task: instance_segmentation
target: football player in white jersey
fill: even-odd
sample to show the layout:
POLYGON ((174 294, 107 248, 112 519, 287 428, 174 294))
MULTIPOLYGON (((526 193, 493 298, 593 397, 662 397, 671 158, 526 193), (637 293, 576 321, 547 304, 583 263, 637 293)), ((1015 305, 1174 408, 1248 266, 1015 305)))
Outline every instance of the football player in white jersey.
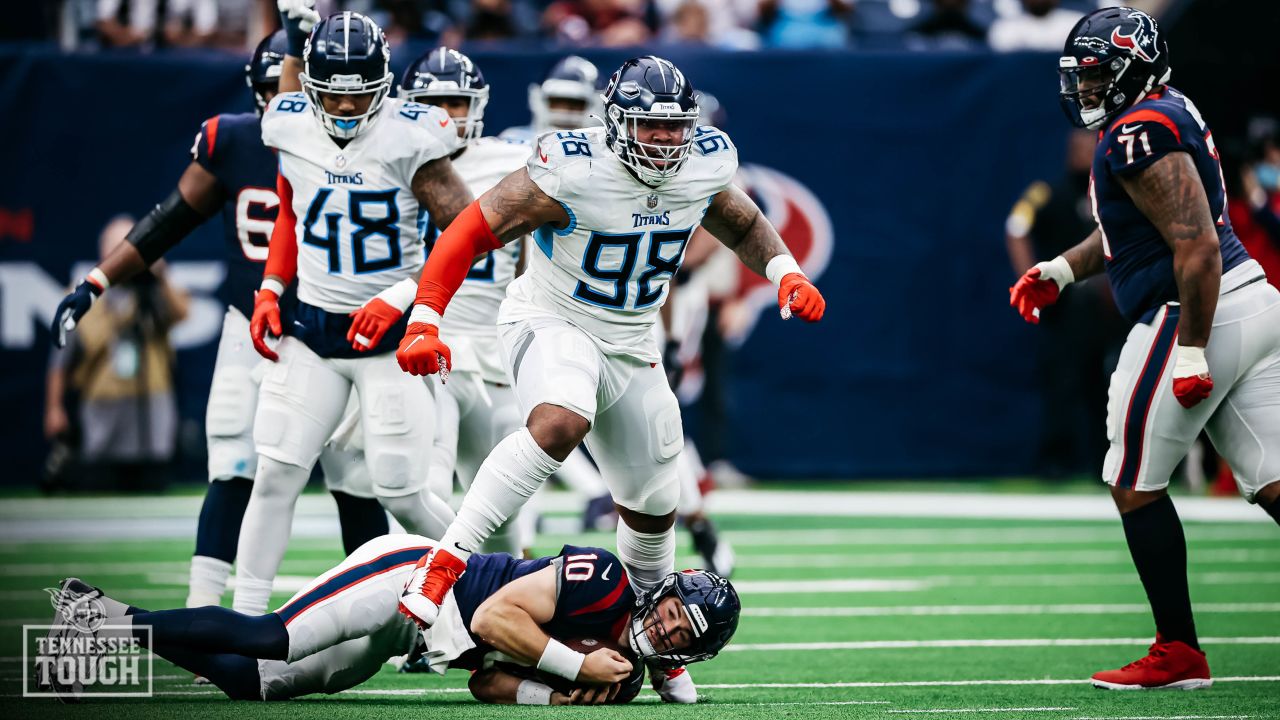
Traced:
MULTIPOLYGON (((521 419, 508 373, 501 360, 501 346, 497 331, 498 310, 510 282, 516 277, 524 243, 523 239, 479 256, 471 267, 453 300, 451 314, 441 328, 453 351, 449 383, 436 391, 437 426, 431 457, 430 485, 435 496, 447 498, 451 496, 455 471, 462 489, 468 489, 482 461, 497 443, 520 426, 521 419)), ((479 68, 465 55, 453 49, 440 46, 407 67, 400 85, 400 98, 442 108, 453 117, 462 146, 451 158, 453 168, 477 197, 526 164, 531 147, 483 136, 484 112, 491 91, 479 68)), ((439 231, 425 215, 421 220, 428 247, 434 243, 439 231)), ((512 532, 508 549, 516 556, 523 554, 521 544, 512 532)))
POLYGON ((504 140, 532 144, 540 134, 553 130, 574 130, 590 126, 592 117, 600 113, 597 85, 599 73, 595 65, 582 57, 571 55, 563 58, 556 63, 540 83, 532 84, 529 88, 528 98, 531 115, 531 124, 507 128, 498 136, 504 140))
MULTIPOLYGON (((462 212, 438 240, 424 271, 408 330, 396 355, 403 369, 416 375, 439 372, 448 368, 449 349, 439 336, 443 313, 477 255, 535 230, 529 271, 511 285, 499 313, 500 332, 526 426, 502 440, 485 460, 455 519, 423 568, 406 587, 401 606, 423 625, 430 625, 472 551, 555 471, 563 460, 584 438, 611 490, 619 512, 618 554, 638 590, 647 590, 675 566, 674 518, 679 489, 674 462, 683 444, 679 406, 660 365, 660 352, 651 329, 691 233, 700 223, 778 287, 782 315, 820 320, 826 304, 754 202, 731 183, 737 168, 736 151, 726 135, 712 127, 696 127, 698 110, 691 85, 671 62, 651 56, 628 60, 613 76, 604 94, 606 127, 541 135, 525 170, 514 172, 462 212)), ((697 696, 686 676, 676 673, 659 679, 659 692, 666 700, 692 702, 697 696)))
MULTIPOLYGON (((256 481, 240 537, 234 607, 244 612, 263 612, 270 600, 271 584, 287 544, 293 508, 322 447, 340 424, 352 386, 357 393, 366 465, 379 501, 411 532, 437 534, 453 515, 446 502, 431 495, 426 480, 435 422, 431 388, 398 372, 390 353, 398 331, 392 331, 411 302, 424 253, 417 225, 420 205, 442 226, 447 226, 473 197, 452 169, 449 158, 459 144, 452 120, 441 109, 387 98, 394 79, 388 69, 390 53, 380 27, 362 15, 345 11, 316 24, 303 48, 302 93, 284 91, 271 101, 262 121, 263 143, 277 151, 279 162, 278 192, 281 203, 250 327, 254 347, 272 363, 261 385, 254 435, 259 458, 256 481), (285 334, 277 299, 296 275, 298 302, 285 334), (283 336, 274 349, 265 342, 268 335, 283 336)), ((297 32, 285 20, 291 39, 289 57, 297 51, 297 32)), ((287 56, 282 91, 292 81, 287 56)))

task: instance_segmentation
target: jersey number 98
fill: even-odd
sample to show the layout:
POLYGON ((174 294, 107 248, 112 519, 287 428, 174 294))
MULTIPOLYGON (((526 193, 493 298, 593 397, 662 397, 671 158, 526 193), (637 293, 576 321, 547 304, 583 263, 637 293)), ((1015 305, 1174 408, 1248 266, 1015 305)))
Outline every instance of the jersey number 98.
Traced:
MULTIPOLYGON (((578 282, 573 294, 578 299, 598 306, 621 309, 628 305, 630 281, 640 255, 640 244, 646 233, 633 233, 613 235, 596 232, 590 236, 583 255, 582 269, 589 278, 611 283, 612 287, 605 293, 582 281, 578 282), (602 255, 607 248, 619 248, 622 256, 615 268, 602 267, 602 255)), ((637 309, 649 307, 662 298, 662 288, 653 289, 653 283, 663 277, 669 278, 678 271, 687 242, 693 229, 648 232, 646 268, 637 278, 635 296, 631 307, 637 309)))

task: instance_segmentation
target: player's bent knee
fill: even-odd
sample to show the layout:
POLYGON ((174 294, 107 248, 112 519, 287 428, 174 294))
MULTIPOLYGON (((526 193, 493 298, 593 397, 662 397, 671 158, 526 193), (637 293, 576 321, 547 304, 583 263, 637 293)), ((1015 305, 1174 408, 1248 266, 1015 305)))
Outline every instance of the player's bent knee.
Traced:
POLYGON ((1264 486, 1257 491, 1252 499, 1255 503, 1264 508, 1268 508, 1272 506, 1280 500, 1280 480, 1276 480, 1264 486))
POLYGON ((527 423, 528 430, 539 446, 549 455, 562 462, 582 441, 591 427, 587 419, 576 413, 563 407, 544 403, 535 407, 529 416, 527 423))
POLYGON ((1134 511, 1151 503, 1167 495, 1167 490, 1163 488, 1149 491, 1111 486, 1111 493, 1118 510, 1122 514, 1134 511))
POLYGON ((662 533, 674 526, 676 516, 675 510, 659 515, 642 513, 619 504, 614 505, 619 513, 620 518, 628 527, 637 532, 650 533, 662 533))
POLYGON ((499 673, 495 668, 474 672, 468 682, 468 689, 477 701, 485 703, 495 703, 499 701, 496 684, 499 673))
MULTIPOLYGON (((392 451, 385 451, 369 458, 369 470, 372 476, 375 493, 380 496, 404 494, 416 487, 412 482, 416 476, 422 476, 421 472, 415 473, 415 467, 420 466, 408 452, 392 451)), ((425 477, 420 477, 421 482, 425 482, 425 477)))

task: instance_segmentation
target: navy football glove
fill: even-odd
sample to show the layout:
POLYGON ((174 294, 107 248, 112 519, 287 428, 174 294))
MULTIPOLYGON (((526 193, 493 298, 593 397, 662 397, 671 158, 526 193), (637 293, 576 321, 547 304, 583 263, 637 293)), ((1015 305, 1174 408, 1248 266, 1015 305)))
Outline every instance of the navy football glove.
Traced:
POLYGON ((61 348, 65 346, 68 332, 74 329, 79 321, 89 311, 95 299, 103 292, 99 287, 88 281, 82 281, 75 289, 62 300, 57 309, 50 330, 56 347, 61 348))

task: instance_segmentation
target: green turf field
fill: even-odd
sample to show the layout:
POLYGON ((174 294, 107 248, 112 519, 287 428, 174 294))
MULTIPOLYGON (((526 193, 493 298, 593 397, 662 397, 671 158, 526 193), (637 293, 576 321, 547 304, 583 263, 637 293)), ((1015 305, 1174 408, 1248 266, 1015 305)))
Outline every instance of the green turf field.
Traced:
MULTIPOLYGON (((1280 718, 1280 529, 1270 522, 1186 522, 1198 628, 1217 682, 1209 691, 1121 693, 1094 690, 1084 681, 1094 671, 1121 665, 1144 654, 1154 630, 1117 521, 870 517, 811 517, 759 514, 721 516, 720 523, 740 555, 735 577, 745 608, 738 635, 725 654, 692 670, 705 700, 698 707, 657 707, 649 690, 628 708, 497 708, 474 704, 463 689, 467 676, 397 675, 391 668, 351 693, 262 706, 227 701, 215 690, 193 686, 184 672, 160 660, 155 665, 155 697, 147 700, 104 700, 63 707, 49 700, 22 699, 21 625, 48 622, 51 607, 42 589, 73 573, 121 598, 152 609, 183 604, 190 537, 0 543, 2 717, 183 718, 519 718, 557 714, 604 717, 848 718, 1280 718)), ((313 536, 296 539, 282 569, 282 582, 299 582, 341 560, 338 540, 313 536)), ((551 554, 565 541, 584 542, 581 535, 541 536, 538 549, 551 554)), ((612 534, 594 534, 586 542, 613 547, 612 534)), ((684 534, 681 563, 693 564, 684 534)), ((52 506, 28 505, 35 517, 52 506)), ((4 518, 23 512, 11 504, 4 518)))

